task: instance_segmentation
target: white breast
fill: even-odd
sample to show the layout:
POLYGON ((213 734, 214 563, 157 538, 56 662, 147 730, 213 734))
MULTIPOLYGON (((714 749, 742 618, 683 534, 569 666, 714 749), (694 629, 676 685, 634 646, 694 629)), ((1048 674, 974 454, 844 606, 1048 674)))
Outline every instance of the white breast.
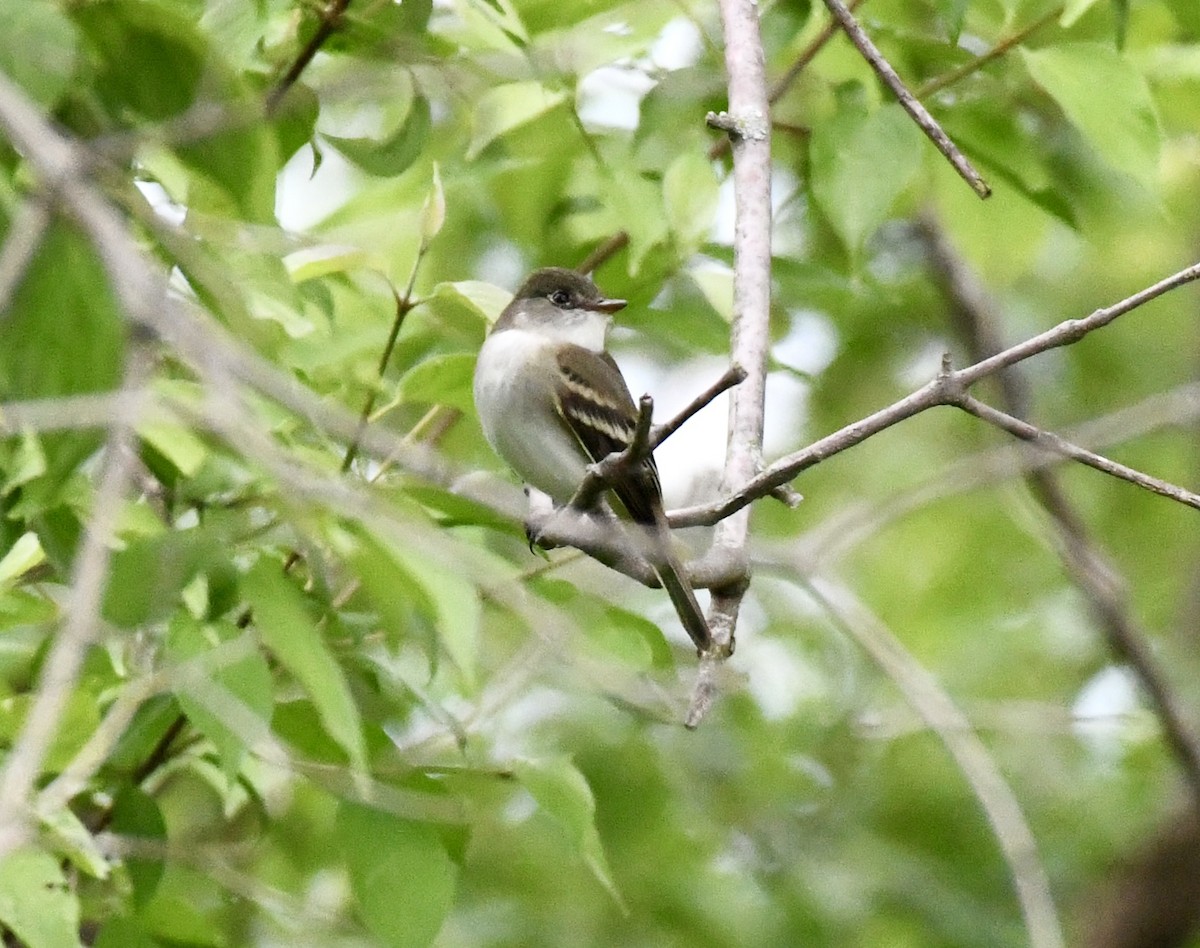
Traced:
POLYGON ((583 478, 588 460, 557 414, 554 397, 554 382, 557 371, 553 341, 541 334, 519 329, 509 329, 489 336, 480 351, 474 378, 474 396, 478 414, 485 436, 494 449, 527 483, 548 494, 559 504, 568 501, 583 478))

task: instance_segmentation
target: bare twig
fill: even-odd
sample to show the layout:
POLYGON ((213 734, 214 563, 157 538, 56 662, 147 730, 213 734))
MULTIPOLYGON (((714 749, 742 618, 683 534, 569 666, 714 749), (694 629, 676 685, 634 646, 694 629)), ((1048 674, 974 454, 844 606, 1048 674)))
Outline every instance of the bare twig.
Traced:
POLYGON ((1044 27, 1058 20, 1064 10, 1061 3, 1016 32, 1002 39, 986 52, 948 71, 925 82, 914 91, 916 99, 923 99, 945 88, 982 69, 995 60, 1000 58, 1044 27))
POLYGON ((580 273, 590 274, 627 246, 629 242, 629 234, 623 230, 615 233, 589 253, 576 268, 580 273))
MULTIPOLYGON (((1200 736, 1190 724, 1153 655, 1146 632, 1138 626, 1126 597, 1125 583, 1050 470, 1033 470, 1027 480, 1034 496, 1051 517, 1057 533, 1059 554, 1070 576, 1087 597, 1111 651, 1130 666, 1139 679, 1159 719, 1165 739, 1179 763, 1190 786, 1194 808, 1200 813, 1200 736)), ((932 262, 976 357, 1001 349, 997 311, 978 279, 945 238, 935 221, 926 217, 918 231, 930 253, 932 262)), ((1079 324, 1105 325, 1124 312, 1199 275, 1200 264, 1156 284, 1117 305, 1095 313, 1079 324)), ((1002 397, 1017 415, 1025 413, 1030 400, 1027 384, 1005 359, 1018 345, 976 365, 1004 364, 999 379, 1002 397)), ((1135 471, 1136 483, 1188 504, 1187 498, 1163 491, 1163 482, 1143 483, 1147 476, 1135 471)), ((1055 328, 1065 340, 1074 334, 1067 323, 1055 328)), ((1009 431, 1024 423, 1011 418, 1009 431)), ((986 420, 999 421, 995 414, 986 420)))
POLYGON ((985 404, 966 395, 958 404, 963 410, 976 417, 1036 446, 1072 459, 1095 469, 1191 507, 1200 509, 1200 495, 1133 469, 1074 444, 1051 432, 1043 430, 1020 419, 985 404))
POLYGON ((934 118, 913 94, 909 92, 894 69, 870 39, 841 0, 825 0, 826 5, 871 67, 897 98, 902 106, 958 173, 971 187, 980 198, 987 198, 992 191, 966 157, 948 137, 934 118))
POLYGON ((1036 840, 1016 798, 988 750, 975 733, 969 720, 925 668, 908 652, 890 629, 845 586, 818 575, 807 579, 805 586, 841 630, 851 637, 898 687, 911 706, 939 737, 961 771, 988 818, 994 836, 1012 876, 1031 945, 1035 948, 1060 948, 1065 943, 1046 872, 1038 854, 1036 840))
MULTIPOLYGON (((829 517, 800 539, 796 546, 806 549, 810 559, 827 569, 861 542, 902 517, 938 501, 993 485, 1040 470, 1055 467, 1067 460, 1063 455, 1030 452, 1017 445, 1006 444, 952 462, 931 479, 891 496, 878 505, 855 504, 849 509, 829 517)), ((1200 384, 1193 383, 1146 399, 1138 403, 1085 423, 1068 432, 1069 441, 1103 447, 1171 426, 1185 425, 1200 418, 1200 384)))
POLYGON ((696 414, 724 392, 741 383, 746 377, 746 371, 739 365, 734 364, 729 367, 715 382, 698 395, 669 421, 652 429, 650 436, 650 447, 653 449, 658 447, 696 414))
POLYGON ((412 299, 412 293, 420 263, 425 253, 426 243, 422 242, 412 269, 408 285, 403 296, 393 291, 395 309, 394 318, 377 365, 376 383, 368 393, 360 413, 358 430, 346 448, 341 466, 342 473, 349 471, 357 455, 363 434, 369 423, 383 380, 386 370, 405 319, 414 306, 412 299))
POLYGON ((267 95, 265 106, 268 116, 276 110, 286 94, 295 84, 321 47, 340 26, 351 0, 328 0, 327 4, 318 10, 318 25, 313 35, 301 50, 286 72, 267 95))
POLYGON ((741 488, 720 501, 673 512, 669 518, 672 526, 710 525, 718 522, 814 465, 861 443, 884 429, 932 407, 955 404, 965 390, 980 380, 1031 357, 1054 348, 1071 344, 1163 294, 1200 278, 1200 264, 1194 264, 1113 305, 1095 311, 1085 318, 1067 320, 1040 334, 962 369, 944 373, 906 397, 798 451, 778 459, 741 488))

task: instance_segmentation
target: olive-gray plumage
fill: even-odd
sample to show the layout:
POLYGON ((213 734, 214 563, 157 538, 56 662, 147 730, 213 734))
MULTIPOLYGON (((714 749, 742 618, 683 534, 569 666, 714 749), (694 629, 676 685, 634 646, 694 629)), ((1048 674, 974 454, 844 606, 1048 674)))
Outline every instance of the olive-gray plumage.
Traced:
MULTIPOLYGON (((626 301, 606 298, 588 276, 562 268, 544 268, 531 273, 500 316, 480 351, 474 382, 475 400, 484 435, 496 451, 525 481, 562 505, 569 501, 584 478, 588 465, 630 445, 638 411, 618 366, 604 348, 611 314, 624 307, 626 301)), ((657 469, 651 456, 612 487, 632 519, 650 529, 659 548, 654 567, 699 652, 711 645, 711 631, 671 549, 657 469)))

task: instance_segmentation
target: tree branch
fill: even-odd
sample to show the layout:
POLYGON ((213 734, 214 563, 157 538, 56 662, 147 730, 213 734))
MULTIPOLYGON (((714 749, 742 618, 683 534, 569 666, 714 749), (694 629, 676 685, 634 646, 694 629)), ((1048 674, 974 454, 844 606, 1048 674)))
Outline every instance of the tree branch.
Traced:
POLYGON ((971 187, 980 198, 990 197, 991 189, 958 148, 948 137, 934 118, 913 94, 909 92, 896 72, 869 38, 841 0, 825 0, 825 4, 874 71, 895 96, 903 107, 956 171, 971 187))
MULTIPOLYGON (((1184 772, 1196 811, 1200 814, 1200 739, 1180 707, 1154 657, 1147 636, 1134 620, 1127 600, 1123 578, 1100 547, 1050 471, 1037 470, 1027 478, 1032 493, 1054 521, 1059 540, 1059 554, 1070 576, 1089 600, 1111 651, 1133 669, 1157 714, 1166 741, 1184 772)), ((977 356, 1000 349, 997 312, 978 279, 947 241, 935 221, 927 218, 919 228, 944 289, 977 356)), ((1028 342, 977 362, 978 377, 1015 365, 1022 350, 1038 339, 1061 346, 1173 288, 1200 277, 1200 264, 1157 283, 1122 302, 1095 312, 1086 319, 1068 322, 1028 342)), ((1000 373, 999 380, 1003 399, 1019 414, 1026 412, 1030 393, 1021 375, 1011 370, 1000 373)), ((1141 487, 1156 488, 1137 480, 1141 487)), ((1187 499, 1165 494, 1186 503, 1187 499)))
MULTIPOLYGON (((752 479, 761 467, 771 282, 771 173, 769 104, 757 4, 746 0, 719 0, 725 48, 729 111, 736 133, 730 136, 733 153, 733 184, 736 207, 734 230, 734 311, 731 336, 731 365, 743 368, 747 376, 732 393, 729 412, 729 431, 722 481, 724 491, 735 491, 752 479)), ((735 569, 735 577, 728 586, 714 588, 708 617, 715 644, 703 656, 686 724, 696 728, 716 696, 718 665, 733 651, 740 604, 750 581, 746 547, 749 537, 749 511, 740 511, 720 523, 714 537, 712 553, 735 569)))
POLYGON ((971 415, 1038 447, 1077 461, 1085 465, 1196 509, 1200 509, 1200 495, 1128 467, 1074 444, 1051 432, 1043 430, 1020 419, 985 404, 970 396, 964 396, 957 405, 971 415))
POLYGON ((803 583, 837 626, 865 651, 871 660, 895 683, 908 702, 940 739, 972 789, 992 828, 993 834, 1011 874, 1031 945, 1035 948, 1061 948, 1064 941, 1047 874, 1039 856, 1035 838, 1017 800, 996 763, 974 731, 970 721, 927 670, 906 649, 887 626, 846 587, 824 577, 812 576, 803 583))
MULTIPOLYGON (((111 552, 111 543, 130 481, 130 470, 141 400, 134 396, 123 403, 123 410, 112 418, 92 510, 73 565, 65 621, 53 642, 39 678, 36 693, 12 751, 0 776, 0 859, 22 844, 28 831, 28 801, 81 670, 85 656, 95 637, 111 552)), ((152 358, 143 345, 131 339, 128 350, 123 388, 133 396, 143 391, 151 372, 152 358)))
POLYGON ((1194 264, 1113 305, 1095 311, 1085 318, 1067 320, 1047 331, 957 371, 945 372, 908 396, 801 449, 777 460, 741 488, 720 501, 675 511, 668 517, 673 527, 713 525, 790 480, 805 470, 860 443, 891 426, 933 407, 956 404, 963 392, 978 381, 1040 353, 1077 342, 1089 333, 1101 328, 1163 294, 1200 278, 1200 264, 1194 264))
POLYGON ((278 107, 287 93, 295 84, 322 46, 341 25, 346 11, 352 0, 328 0, 327 4, 318 10, 318 26, 313 35, 301 50, 286 72, 268 94, 265 103, 265 108, 268 115, 272 114, 278 107))

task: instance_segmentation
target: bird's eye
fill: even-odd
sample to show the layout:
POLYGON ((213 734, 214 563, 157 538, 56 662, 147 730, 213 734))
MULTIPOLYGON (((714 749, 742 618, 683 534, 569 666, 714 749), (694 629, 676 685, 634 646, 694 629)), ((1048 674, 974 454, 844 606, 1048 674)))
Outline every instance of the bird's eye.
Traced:
POLYGON ((559 307, 568 307, 571 303, 571 296, 567 291, 559 289, 551 293, 549 297, 552 303, 559 307))

